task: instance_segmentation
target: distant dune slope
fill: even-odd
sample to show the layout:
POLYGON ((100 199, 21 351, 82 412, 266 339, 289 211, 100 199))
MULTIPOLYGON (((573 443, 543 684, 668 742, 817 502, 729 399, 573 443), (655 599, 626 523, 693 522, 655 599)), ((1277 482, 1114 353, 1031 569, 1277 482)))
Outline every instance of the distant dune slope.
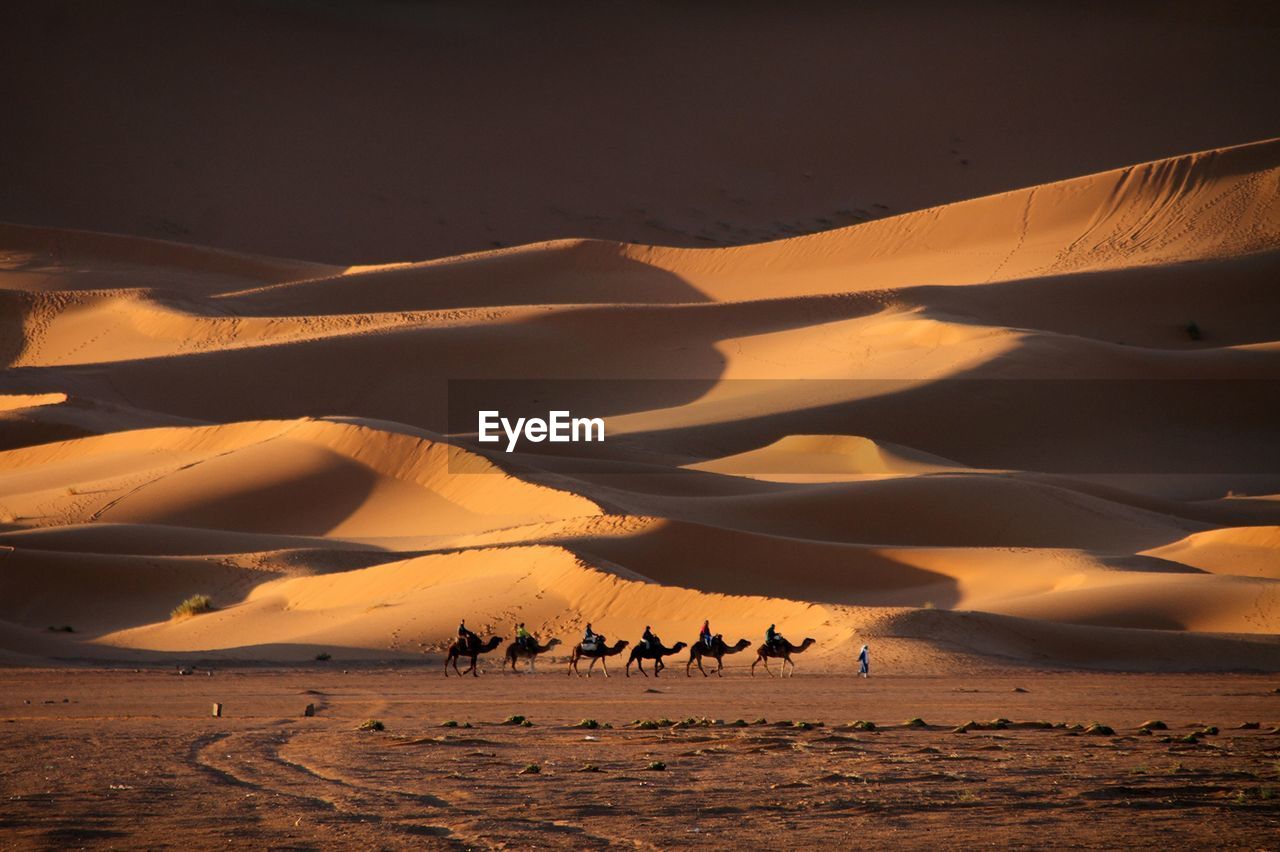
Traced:
POLYGON ((418 263, 344 268, 115 236, 10 226, 0 233, 0 638, 0 660, 154 658, 195 653, 244 659, 308 659, 322 650, 366 658, 438 655, 462 617, 475 629, 510 637, 515 622, 571 643, 587 623, 630 642, 649 624, 669 642, 690 641, 705 617, 727 638, 757 642, 770 622, 794 640, 816 639, 800 665, 841 669, 865 640, 882 644, 893 667, 925 672, 959 664, 1175 669, 1280 668, 1280 314, 1280 140, 1166 159, 794 238, 729 248, 686 249, 570 239, 418 263), (516 380, 496 405, 559 407, 607 419, 608 440, 594 445, 523 444, 515 454, 475 441, 471 422, 449 422, 448 379, 516 380), (213 596, 214 613, 170 621, 169 610, 195 592, 213 596))

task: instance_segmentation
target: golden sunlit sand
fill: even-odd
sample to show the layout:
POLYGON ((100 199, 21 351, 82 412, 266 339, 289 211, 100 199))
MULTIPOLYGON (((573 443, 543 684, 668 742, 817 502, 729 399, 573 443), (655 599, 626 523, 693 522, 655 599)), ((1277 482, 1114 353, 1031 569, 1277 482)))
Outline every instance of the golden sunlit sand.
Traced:
MULTIPOLYGON (((1204 149, 1168 149, 1120 114, 1108 147, 1071 152, 1090 132, 1072 124, 1039 157, 1019 135, 973 141, 940 129, 951 178, 913 147, 942 125, 913 110, 869 112, 912 144, 861 126, 862 156, 837 146, 857 110, 835 117, 822 89, 785 108, 794 138, 821 139, 813 170, 782 179, 769 170, 781 118, 673 98, 659 79, 623 110, 658 150, 650 170, 639 146, 590 147, 570 131, 615 113, 617 70, 577 43, 565 65, 528 73, 564 83, 560 135, 531 139, 525 99, 485 107, 500 142, 471 133, 491 85, 529 45, 458 8, 355 10, 336 3, 271 54, 353 56, 347 81, 296 81, 326 122, 297 135, 297 175, 242 66, 130 119, 178 146, 140 178, 136 162, 154 143, 102 136, 100 174, 83 147, 93 123, 27 138, 1 174, 0 342, 0 847, 220 845, 426 847, 760 846, 880 843, 1266 847, 1277 834, 1280 622, 1280 131, 1240 107, 1229 134, 1151 129, 1204 149), (423 146, 453 156, 459 175, 341 118, 401 98, 374 53, 468 69, 470 58, 405 48, 393 23, 471 33, 486 75, 423 91, 423 146), (563 444, 480 440, 477 407, 600 417, 606 440, 563 444), (259 120, 236 164, 186 137, 182 108, 230 135, 245 131, 217 100, 225 89, 259 120), (878 193, 894 175, 902 194, 790 225, 790 211, 824 212, 842 162, 878 193), (445 679, 445 658, 462 620, 489 645, 461 680, 445 679), (580 679, 568 662, 589 624, 618 650, 580 679), (788 676, 758 652, 771 623, 796 646, 788 676), (704 619, 734 651, 687 668, 704 619), (518 623, 551 648, 503 666, 518 623), (679 652, 629 666, 646 626, 679 652), (229 191, 245 199, 242 220, 217 211, 229 191), (705 138, 750 137, 710 157, 705 138), (862 646, 870 646, 871 678, 855 675, 862 646), (667 149, 688 130, 689 163, 667 149)), ((79 25, 154 45, 190 36, 141 13, 131 28, 87 10, 22 17, 17 64, 39 43, 65 60, 79 25)), ((836 67, 850 60, 820 29, 828 9, 779 40, 781 81, 806 76, 804 44, 836 67)), ((64 92, 59 70, 22 89, 59 116, 95 115, 96 76, 64 92)), ((1205 122, 1223 121, 1216 64, 1202 90, 1171 68, 1166 86, 1205 122)), ((199 12, 209 34, 247 14, 246 39, 266 38, 302 12, 199 12)), ((965 115, 929 95, 951 122, 970 122, 1013 92, 966 90, 967 57, 953 68, 965 115)), ((1267 79, 1243 25, 1218 22, 1202 36, 1221 58, 1227 33, 1267 79)), ((918 25, 925 42, 976 22, 941 11, 918 25)), ((1047 101, 1017 120, 1035 137, 1068 108, 1047 101)), ((757 8, 729 30, 749 45, 772 33, 757 8)), ((913 100, 909 74, 882 93, 868 76, 861 98, 913 100)), ((515 11, 511 32, 544 33, 552 12, 515 11)), ((638 22, 610 44, 649 45, 655 23, 638 22)), ((1149 45, 1131 45, 1130 87, 1147 73, 1149 45)), ((1060 13, 1028 13, 1007 26, 1036 33, 1060 13)), ((709 39, 707 11, 687 10, 687 32, 709 39)), ((1197 27, 1177 17, 1164 36, 1183 45, 1197 27)), ((688 70, 702 61, 688 45, 669 47, 688 70)), ((135 79, 144 107, 170 97, 135 79)), ((135 72, 111 58, 102 79, 135 72)), ((263 94, 285 78, 262 70, 263 94)))

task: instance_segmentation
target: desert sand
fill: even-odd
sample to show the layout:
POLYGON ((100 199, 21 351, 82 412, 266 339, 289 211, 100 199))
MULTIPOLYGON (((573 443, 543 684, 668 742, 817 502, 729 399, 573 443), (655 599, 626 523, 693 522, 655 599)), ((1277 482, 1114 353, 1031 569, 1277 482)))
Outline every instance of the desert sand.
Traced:
POLYGON ((0 846, 163 846, 184 830, 194 846, 693 846, 766 845, 785 827, 798 847, 854 843, 1264 847, 1275 838, 1280 644, 1280 134, 1274 118, 1274 14, 1245 3, 1202 9, 1073 11, 822 5, 784 22, 770 4, 698 4, 646 14, 569 16, 561 7, 330 3, 131 4, 130 14, 59 0, 0 9, 13 131, 0 172, 0 846), (601 417, 604 442, 505 447, 478 440, 477 409, 601 417), (571 676, 567 659, 587 625, 627 645, 590 679, 571 676), (461 620, 493 645, 472 676, 445 680, 445 657, 461 620), (721 677, 685 668, 703 619, 732 646, 721 677), (770 623, 798 646, 791 678, 752 665, 770 623), (519 622, 551 647, 530 671, 501 664, 519 622), (627 664, 646 625, 674 647, 660 676, 627 664), (856 679, 856 654, 871 646, 872 678, 856 679), (175 616, 179 603, 203 594, 208 611, 175 616))
POLYGON ((64 846, 152 848, 187 846, 438 848, 772 848, 782 834, 789 845, 990 846, 1121 848, 1268 848, 1276 833, 1276 727, 1276 677, 1022 672, 1011 676, 852 678, 810 674, 792 679, 585 679, 569 684, 560 672, 533 677, 491 675, 448 685, 433 667, 334 667, 332 662, 282 669, 199 670, 185 678, 173 671, 0 669, 0 749, 25 759, 0 763, 0 831, 13 848, 64 846), (375 720, 383 731, 358 730, 375 720))
POLYGON ((3 647, 8 658, 306 660, 322 652, 352 659, 419 659, 442 653, 462 617, 479 633, 511 637, 516 621, 569 646, 585 625, 633 642, 647 624, 671 643, 690 640, 705 617, 732 643, 775 623, 794 641, 813 637, 802 669, 847 672, 861 643, 874 643, 879 666, 903 674, 1022 664, 1152 671, 1280 669, 1280 441, 1276 441, 1280 246, 1280 142, 1268 141, 1152 162, 799 237, 739 247, 687 249, 570 239, 426 262, 340 268, 118 236, 10 225, 1 227, 9 317, 0 475, 3 647), (482 443, 448 411, 449 381, 460 377, 544 390, 607 420, 609 440, 539 453, 482 443), (212 595, 215 612, 170 620, 171 608, 195 593, 212 595))

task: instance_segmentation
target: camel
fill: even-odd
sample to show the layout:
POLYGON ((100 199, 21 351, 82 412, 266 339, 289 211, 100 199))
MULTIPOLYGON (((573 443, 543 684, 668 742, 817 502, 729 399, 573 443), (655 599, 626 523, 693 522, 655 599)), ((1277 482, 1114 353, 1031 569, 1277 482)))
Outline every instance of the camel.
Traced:
POLYGON ((629 642, 625 640, 618 640, 611 648, 598 643, 596 651, 584 651, 580 643, 576 644, 571 654, 569 665, 569 674, 581 674, 578 669, 578 661, 582 658, 587 658, 591 660, 586 677, 590 677, 596 660, 600 661, 606 677, 609 677, 605 658, 620 654, 624 648, 628 646, 629 642))
POLYGON ((466 643, 464 639, 460 637, 450 646, 445 663, 445 673, 447 678, 449 666, 453 666, 455 672, 462 676, 469 672, 478 678, 477 660, 480 654, 491 652, 503 641, 503 637, 494 636, 482 645, 466 643), (470 656, 470 667, 465 673, 458 670, 457 662, 458 658, 470 656))
POLYGON ((626 676, 630 677, 630 666, 634 662, 639 670, 645 677, 649 677, 643 668, 643 659, 654 659, 654 676, 658 677, 661 670, 665 666, 662 660, 663 656, 675 654, 687 646, 686 642, 677 642, 673 647, 668 648, 658 643, 656 647, 647 647, 639 645, 632 649, 626 668, 626 676))
POLYGON ((534 645, 531 649, 515 640, 507 646, 505 653, 504 669, 509 662, 512 672, 516 671, 516 663, 519 658, 526 658, 529 662, 529 672, 533 673, 535 669, 536 656, 549 651, 562 642, 557 638, 552 638, 545 646, 537 643, 534 639, 534 645))
POLYGON ((750 641, 744 637, 731 647, 727 645, 721 636, 717 635, 712 641, 712 645, 708 647, 700 640, 690 646, 690 658, 686 665, 686 675, 691 677, 691 666, 696 663, 704 676, 708 675, 702 664, 702 658, 708 657, 716 660, 717 664, 716 674, 722 677, 723 661, 723 655, 737 653, 749 647, 750 641))
POLYGON ((817 641, 812 638, 807 638, 798 646, 784 639, 780 640, 778 646, 763 644, 757 648, 757 659, 751 664, 751 675, 754 676, 755 667, 758 663, 763 662, 766 670, 772 678, 773 674, 768 666, 767 658, 782 658, 781 670, 781 676, 785 677, 787 664, 791 665, 792 676, 794 676, 795 663, 791 660, 791 655, 802 653, 817 641))

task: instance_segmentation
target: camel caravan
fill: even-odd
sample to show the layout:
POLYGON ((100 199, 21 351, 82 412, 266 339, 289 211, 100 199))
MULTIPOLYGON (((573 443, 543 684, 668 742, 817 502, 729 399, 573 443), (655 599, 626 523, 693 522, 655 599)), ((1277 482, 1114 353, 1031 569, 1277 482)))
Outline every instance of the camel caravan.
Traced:
MULTIPOLYGON (((583 676, 579 663, 587 659, 586 677, 590 677, 598 661, 605 676, 609 677, 607 658, 619 656, 630 646, 624 672, 630 678, 633 663, 641 675, 649 677, 643 662, 651 660, 654 678, 666 667, 664 658, 678 654, 687 648, 686 675, 691 677, 694 665, 707 678, 709 674, 703 662, 715 662, 714 674, 722 678, 725 656, 739 653, 752 645, 745 637, 730 646, 720 634, 713 634, 705 620, 697 640, 692 644, 677 642, 668 648, 647 625, 639 642, 633 646, 626 640, 618 640, 611 644, 588 623, 582 639, 571 648, 567 674, 583 676)), ((445 662, 445 676, 451 669, 460 676, 479 676, 478 660, 481 655, 492 652, 505 640, 501 636, 491 636, 485 641, 467 628, 464 621, 459 625, 457 638, 448 649, 445 662), (464 671, 457 666, 460 659, 469 659, 469 667, 464 671)), ((754 676, 757 665, 763 664, 765 671, 772 677, 776 675, 769 665, 769 659, 778 661, 779 677, 794 676, 795 663, 792 657, 802 653, 816 643, 814 638, 806 638, 797 645, 789 641, 771 624, 765 633, 765 641, 756 648, 756 659, 751 663, 750 674, 754 676)), ((520 623, 516 628, 515 637, 505 648, 502 668, 518 672, 518 662, 527 662, 527 673, 535 672, 536 659, 562 643, 555 637, 543 644, 520 623)), ((859 657, 862 676, 867 676, 869 668, 868 650, 865 644, 859 657)))

